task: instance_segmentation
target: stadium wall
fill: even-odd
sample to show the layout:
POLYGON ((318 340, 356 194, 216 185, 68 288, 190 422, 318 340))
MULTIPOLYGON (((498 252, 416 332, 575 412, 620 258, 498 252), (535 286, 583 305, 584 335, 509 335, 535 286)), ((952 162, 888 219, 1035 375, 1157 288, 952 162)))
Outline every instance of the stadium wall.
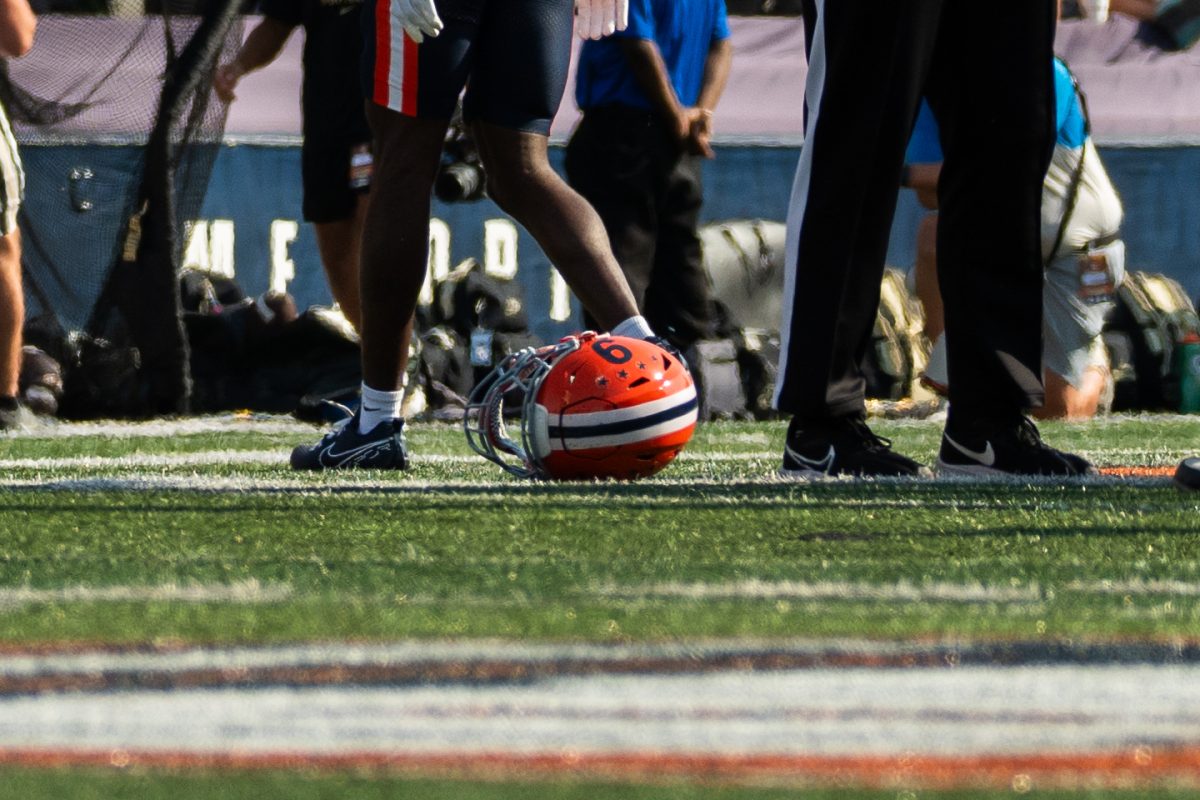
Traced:
MULTIPOLYGON (((330 302, 311 227, 300 222, 299 150, 296 146, 225 146, 217 159, 201 218, 202 225, 193 229, 188 251, 192 264, 232 272, 247 291, 255 293, 285 286, 301 305, 330 302)), ((1181 281, 1194 298, 1200 293, 1200 148, 1175 147, 1167 148, 1104 148, 1101 153, 1126 204, 1127 218, 1125 229, 1131 267, 1161 271, 1181 281)), ((548 338, 578 324, 578 306, 572 301, 565 319, 561 305, 551 311, 556 299, 549 263, 531 237, 502 214, 494 204, 486 200, 475 203, 448 205, 435 202, 433 215, 446 226, 434 233, 434 269, 442 269, 473 257, 503 275, 515 265, 525 291, 531 320, 541 320, 534 332, 548 338)), ((791 147, 719 146, 717 159, 705 165, 706 201, 703 217, 708 221, 741 218, 783 219, 799 149, 791 147)), ((912 265, 915 227, 922 213, 909 192, 902 193, 889 254, 889 262, 904 269, 912 265)), ((552 156, 560 165, 562 152, 556 147, 552 156)))

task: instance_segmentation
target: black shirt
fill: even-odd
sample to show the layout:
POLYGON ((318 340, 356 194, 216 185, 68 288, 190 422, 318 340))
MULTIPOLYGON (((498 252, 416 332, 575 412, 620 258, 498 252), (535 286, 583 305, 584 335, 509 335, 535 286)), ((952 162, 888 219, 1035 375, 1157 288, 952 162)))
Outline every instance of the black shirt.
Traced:
POLYGON ((365 117, 363 92, 360 79, 359 62, 362 44, 360 21, 364 0, 262 0, 262 11, 266 16, 291 26, 304 26, 306 38, 303 55, 304 79, 302 102, 305 143, 337 145, 370 141, 370 135, 365 117))

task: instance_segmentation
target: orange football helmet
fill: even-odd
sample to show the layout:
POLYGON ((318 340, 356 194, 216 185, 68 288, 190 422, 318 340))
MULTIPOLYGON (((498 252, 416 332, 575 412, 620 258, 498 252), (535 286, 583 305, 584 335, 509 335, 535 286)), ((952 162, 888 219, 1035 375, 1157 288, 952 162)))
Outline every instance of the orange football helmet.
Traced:
POLYGON ((689 441, 697 421, 697 395, 691 376, 682 360, 657 345, 644 340, 586 332, 541 349, 528 348, 506 358, 473 392, 463 424, 470 446, 482 456, 520 477, 560 480, 635 479, 652 475, 670 463, 689 441), (505 418, 506 404, 519 407, 519 439, 509 435, 505 418))

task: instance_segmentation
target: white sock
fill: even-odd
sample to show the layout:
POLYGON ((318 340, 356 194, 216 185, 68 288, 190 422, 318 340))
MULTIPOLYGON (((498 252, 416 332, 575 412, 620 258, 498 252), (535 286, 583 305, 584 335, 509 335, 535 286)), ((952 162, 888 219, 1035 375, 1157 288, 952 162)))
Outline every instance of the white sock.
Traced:
POLYGON ((621 336, 639 339, 648 339, 654 336, 654 333, 647 321, 643 316, 639 315, 627 319, 612 328, 611 334, 615 336, 621 336))
POLYGON ((376 390, 363 383, 361 389, 361 410, 359 424, 359 433, 364 434, 368 433, 381 423, 400 417, 404 390, 390 391, 376 390))

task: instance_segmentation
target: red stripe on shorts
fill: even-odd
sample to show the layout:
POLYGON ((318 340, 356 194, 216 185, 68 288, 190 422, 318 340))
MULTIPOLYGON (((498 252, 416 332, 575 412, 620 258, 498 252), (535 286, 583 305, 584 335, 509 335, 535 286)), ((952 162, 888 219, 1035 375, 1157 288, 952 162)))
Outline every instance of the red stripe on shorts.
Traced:
POLYGON ((389 103, 389 77, 391 66, 391 0, 376 0, 375 11, 375 54, 373 100, 376 104, 387 107, 389 103))

